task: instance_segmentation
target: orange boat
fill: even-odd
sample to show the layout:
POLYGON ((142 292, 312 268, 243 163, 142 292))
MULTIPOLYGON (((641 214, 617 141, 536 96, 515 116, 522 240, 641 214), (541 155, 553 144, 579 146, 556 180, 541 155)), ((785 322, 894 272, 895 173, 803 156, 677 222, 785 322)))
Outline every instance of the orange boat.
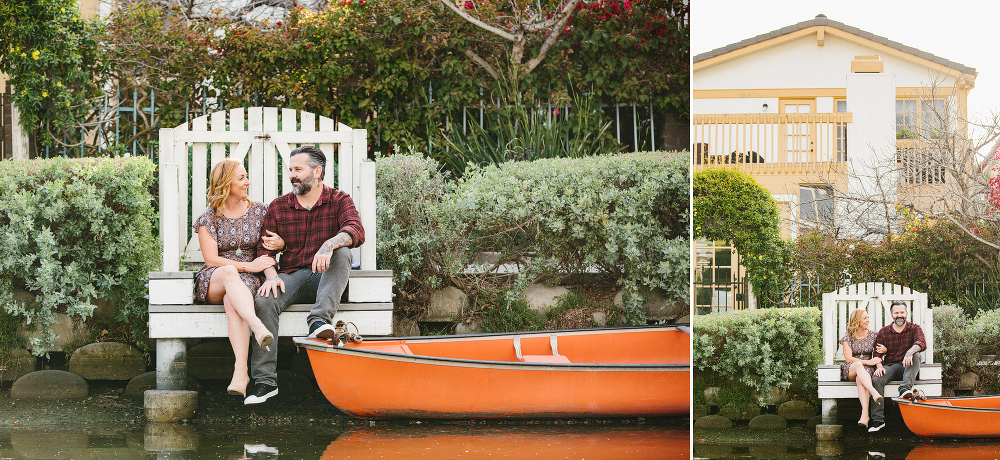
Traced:
POLYGON ((332 404, 345 413, 362 418, 543 418, 669 415, 688 414, 690 393, 690 348, 689 329, 685 326, 644 327, 492 334, 373 339, 339 346, 322 339, 294 338, 295 343, 306 348, 320 389, 332 404))
POLYGON ((602 459, 625 458, 632 460, 649 459, 689 459, 690 435, 687 429, 640 426, 621 427, 593 426, 511 426, 487 427, 467 426, 435 426, 374 428, 359 427, 342 434, 328 446, 322 456, 322 460, 365 459, 424 459, 465 458, 522 459, 529 457, 546 459, 565 458, 589 458, 602 459))
POLYGON ((899 407, 905 423, 912 432, 922 437, 1000 437, 1000 395, 985 396, 949 397, 934 398, 913 402, 907 399, 893 398, 899 407))

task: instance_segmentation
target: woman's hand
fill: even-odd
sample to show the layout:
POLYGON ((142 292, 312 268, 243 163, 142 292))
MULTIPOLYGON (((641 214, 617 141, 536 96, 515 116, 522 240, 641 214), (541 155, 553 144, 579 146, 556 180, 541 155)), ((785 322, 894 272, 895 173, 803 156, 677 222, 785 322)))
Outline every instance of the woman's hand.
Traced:
POLYGON ((267 236, 263 236, 262 239, 264 248, 271 251, 279 252, 283 250, 285 246, 285 242, 280 236, 275 233, 265 229, 267 236))
POLYGON ((869 365, 876 365, 882 363, 882 358, 878 357, 874 357, 871 359, 867 361, 870 361, 866 364, 869 365))
POLYGON ((247 271, 257 273, 264 271, 266 269, 275 265, 275 261, 272 257, 268 256, 259 256, 248 264, 247 265, 247 271))
POLYGON ((881 344, 876 344, 875 348, 875 352, 882 354, 885 354, 887 351, 887 347, 881 344))

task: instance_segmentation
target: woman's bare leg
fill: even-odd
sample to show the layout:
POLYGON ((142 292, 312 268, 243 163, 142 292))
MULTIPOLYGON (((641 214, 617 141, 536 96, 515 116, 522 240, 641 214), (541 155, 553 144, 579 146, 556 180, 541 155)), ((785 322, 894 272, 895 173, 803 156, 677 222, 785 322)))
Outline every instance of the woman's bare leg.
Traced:
POLYGON ((850 367, 848 371, 848 380, 855 380, 858 390, 859 399, 862 408, 861 417, 858 423, 866 426, 870 420, 869 413, 869 399, 873 393, 868 389, 871 385, 870 381, 870 377, 861 363, 855 362, 850 367), (864 382, 864 377, 869 377, 867 387, 864 382))
POLYGON ((244 395, 246 387, 249 383, 248 368, 248 363, 250 331, 246 322, 234 309, 228 295, 223 297, 223 303, 226 313, 229 339, 235 356, 234 371, 229 388, 231 394, 239 393, 244 395))
MULTIPOLYGON (((232 266, 220 266, 214 271, 209 284, 209 292, 207 296, 208 302, 216 303, 221 302, 223 296, 228 297, 235 313, 242 318, 254 333, 255 337, 259 341, 270 333, 256 315, 254 306, 253 295, 243 282, 236 268, 232 266), (220 293, 216 287, 217 283, 221 291, 220 293), (219 283, 215 282, 218 278, 219 283)), ((274 339, 271 333, 271 339, 266 343, 261 343, 261 346, 266 346, 274 339)))

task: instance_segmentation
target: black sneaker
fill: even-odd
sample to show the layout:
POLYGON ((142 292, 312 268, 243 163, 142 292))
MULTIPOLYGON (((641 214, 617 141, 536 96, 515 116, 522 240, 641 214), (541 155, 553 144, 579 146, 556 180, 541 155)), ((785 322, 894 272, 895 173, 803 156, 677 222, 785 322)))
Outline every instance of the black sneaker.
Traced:
POLYGON ((883 422, 879 422, 873 423, 872 424, 868 430, 869 433, 873 433, 877 432, 886 426, 884 420, 883 422))
POLYGON ((253 392, 245 400, 245 405, 259 404, 278 394, 278 387, 261 383, 257 383, 254 387, 253 392))
POLYGON ((309 331, 309 338, 317 338, 331 339, 336 336, 336 331, 334 327, 322 321, 315 321, 310 326, 309 331))
POLYGON ((912 401, 914 399, 913 397, 913 393, 912 389, 906 389, 906 390, 900 393, 899 398, 904 399, 908 399, 912 401))

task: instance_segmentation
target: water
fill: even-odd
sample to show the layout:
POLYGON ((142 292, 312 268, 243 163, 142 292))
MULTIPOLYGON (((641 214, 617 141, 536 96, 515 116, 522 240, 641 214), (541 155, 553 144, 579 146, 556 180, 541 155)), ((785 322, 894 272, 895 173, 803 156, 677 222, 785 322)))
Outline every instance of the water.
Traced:
POLYGON ((149 423, 141 427, 117 428, 104 424, 82 427, 0 427, 0 458, 79 459, 303 459, 483 458, 658 459, 689 458, 690 440, 685 417, 663 423, 647 424, 633 420, 605 422, 595 424, 570 421, 522 422, 511 423, 484 422, 375 422, 353 421, 347 425, 271 426, 249 422, 233 424, 157 424, 149 423))

